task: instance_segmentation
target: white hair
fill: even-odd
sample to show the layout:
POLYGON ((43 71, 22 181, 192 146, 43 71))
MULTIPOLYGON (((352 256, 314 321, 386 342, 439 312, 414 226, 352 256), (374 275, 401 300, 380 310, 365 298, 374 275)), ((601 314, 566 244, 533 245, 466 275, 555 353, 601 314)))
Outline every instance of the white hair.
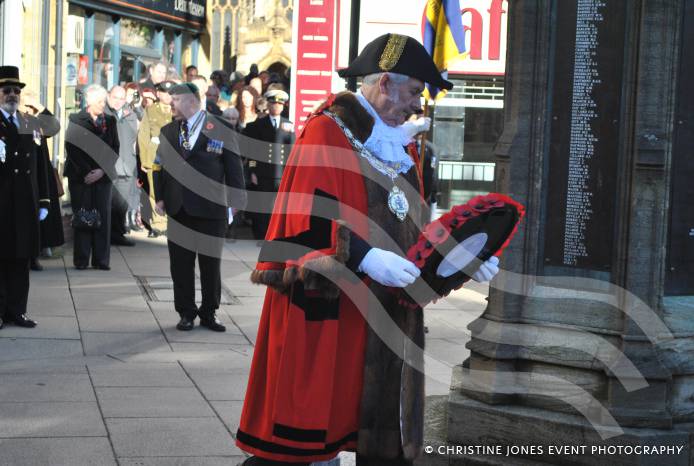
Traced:
POLYGON ((105 88, 98 84, 93 84, 86 87, 84 91, 84 95, 85 101, 88 106, 98 101, 104 101, 107 97, 108 93, 105 88))
POLYGON ((223 110, 223 118, 227 119, 232 116, 234 116, 238 119, 239 118, 239 114, 238 110, 234 107, 227 107, 227 108, 223 110))
POLYGON ((408 81, 409 77, 405 75, 397 73, 385 72, 381 72, 368 75, 363 78, 362 84, 367 86, 376 85, 384 74, 388 74, 392 82, 399 85, 408 81))

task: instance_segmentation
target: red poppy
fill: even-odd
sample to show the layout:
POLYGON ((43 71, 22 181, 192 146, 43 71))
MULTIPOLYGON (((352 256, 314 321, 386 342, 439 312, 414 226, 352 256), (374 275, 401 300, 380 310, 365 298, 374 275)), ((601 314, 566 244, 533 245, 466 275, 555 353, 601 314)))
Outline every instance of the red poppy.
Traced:
POLYGON ((214 124, 212 122, 208 122, 206 126, 206 128, 208 131, 213 129, 214 128, 214 124))

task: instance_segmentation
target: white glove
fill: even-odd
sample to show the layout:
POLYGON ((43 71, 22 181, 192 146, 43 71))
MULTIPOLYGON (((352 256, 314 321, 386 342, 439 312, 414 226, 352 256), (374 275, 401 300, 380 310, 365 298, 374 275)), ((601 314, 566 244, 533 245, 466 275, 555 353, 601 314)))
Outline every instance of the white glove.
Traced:
POLYGON ((372 248, 364 257, 357 271, 366 273, 371 278, 380 284, 385 286, 403 288, 413 283, 420 274, 420 270, 410 261, 392 252, 377 248, 372 248))
POLYGON ((231 225, 233 222, 234 217, 233 215, 233 211, 231 207, 228 207, 228 225, 231 225))
POLYGON ((490 281, 499 271, 499 266, 498 268, 499 261, 498 257, 492 255, 487 261, 483 263, 477 271, 470 277, 474 280, 481 283, 490 281))
POLYGON ((48 215, 48 209, 44 208, 40 208, 39 211, 39 221, 44 221, 48 215))
POLYGON ((402 128, 409 137, 413 137, 418 134, 422 132, 428 132, 431 126, 431 117, 422 117, 412 122, 408 121, 403 124, 402 128))

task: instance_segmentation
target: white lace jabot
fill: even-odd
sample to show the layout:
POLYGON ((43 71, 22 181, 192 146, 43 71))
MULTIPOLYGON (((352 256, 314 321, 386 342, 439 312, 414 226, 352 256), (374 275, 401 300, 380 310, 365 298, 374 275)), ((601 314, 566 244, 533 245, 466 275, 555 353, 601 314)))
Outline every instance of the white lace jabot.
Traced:
POLYGON ((394 168, 400 173, 406 173, 415 163, 405 149, 405 146, 412 142, 412 138, 407 133, 401 126, 395 127, 388 126, 380 117, 359 89, 356 95, 358 100, 374 119, 374 126, 371 134, 364 145, 371 153, 394 168))

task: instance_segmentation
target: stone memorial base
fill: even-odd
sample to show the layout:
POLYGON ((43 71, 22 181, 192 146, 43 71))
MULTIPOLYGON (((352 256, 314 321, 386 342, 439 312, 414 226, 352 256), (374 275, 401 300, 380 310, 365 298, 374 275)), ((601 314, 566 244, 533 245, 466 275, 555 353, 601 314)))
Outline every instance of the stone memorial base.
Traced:
POLYGON ((433 447, 433 452, 424 456, 416 465, 515 465, 568 464, 597 466, 604 465, 687 465, 694 460, 694 452, 690 446, 690 436, 694 435, 694 424, 676 424, 673 429, 623 428, 624 434, 603 440, 590 423, 581 416, 516 405, 491 405, 466 397, 458 389, 462 375, 462 366, 458 366, 453 373, 452 389, 448 398, 427 399, 426 423, 427 427, 425 445, 433 447), (484 454, 442 455, 437 451, 439 446, 458 447, 486 446, 498 447, 497 454, 484 454), (520 448, 535 446, 534 453, 518 456, 514 454, 507 456, 509 447, 520 448), (624 454, 635 448, 637 452, 644 447, 663 449, 657 454, 624 454))

